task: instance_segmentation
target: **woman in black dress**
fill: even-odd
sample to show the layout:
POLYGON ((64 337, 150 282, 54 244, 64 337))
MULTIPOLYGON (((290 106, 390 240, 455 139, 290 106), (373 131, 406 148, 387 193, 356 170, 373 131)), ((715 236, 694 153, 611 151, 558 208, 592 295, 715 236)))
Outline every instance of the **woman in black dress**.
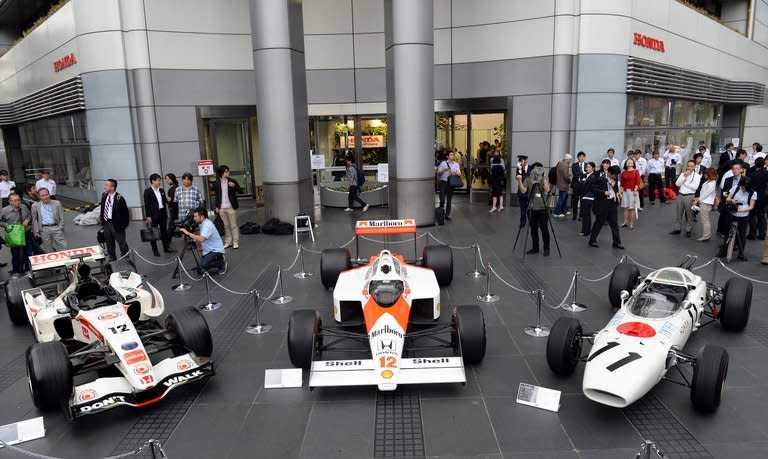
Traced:
POLYGON ((503 197, 506 175, 505 164, 499 153, 498 148, 491 160, 490 177, 491 186, 492 208, 489 213, 499 212, 504 210, 503 201, 503 197))
POLYGON ((175 202, 175 192, 179 185, 177 177, 172 173, 165 174, 165 180, 167 185, 166 196, 169 212, 169 227, 172 231, 174 227, 174 222, 176 222, 178 218, 179 207, 177 202, 175 202))

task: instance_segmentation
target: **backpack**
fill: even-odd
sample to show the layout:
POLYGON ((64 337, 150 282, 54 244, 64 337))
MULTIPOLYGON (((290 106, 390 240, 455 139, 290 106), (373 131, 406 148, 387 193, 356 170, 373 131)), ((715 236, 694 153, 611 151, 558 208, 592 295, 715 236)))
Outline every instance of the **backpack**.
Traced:
POLYGON ((265 234, 276 234, 276 232, 277 224, 281 222, 276 218, 269 218, 264 224, 261 229, 261 231, 265 234))
POLYGON ((435 223, 440 226, 444 225, 445 223, 445 212, 444 208, 438 206, 435 210, 435 223))
POLYGON ((550 185, 555 186, 557 185, 557 166, 556 166, 549 168, 548 176, 548 180, 550 184, 550 185))
POLYGON ((360 187, 365 183, 365 177, 363 172, 362 167, 358 169, 356 169, 357 177, 356 182, 357 180, 357 186, 360 187))
POLYGON ((247 222, 242 225, 241 225, 239 229, 241 234, 257 234, 261 232, 261 227, 258 223, 252 222, 247 222))
POLYGON ((286 222, 284 222, 280 221, 277 225, 275 234, 278 235, 289 235, 293 234, 294 228, 293 224, 286 222))

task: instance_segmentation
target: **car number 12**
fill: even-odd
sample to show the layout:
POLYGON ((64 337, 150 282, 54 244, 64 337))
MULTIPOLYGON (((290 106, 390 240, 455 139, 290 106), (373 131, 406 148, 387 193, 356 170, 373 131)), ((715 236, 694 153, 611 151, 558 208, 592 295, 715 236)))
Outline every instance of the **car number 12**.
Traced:
POLYGON ((382 368, 397 368, 397 358, 393 356, 381 356, 380 358, 379 356, 380 366, 382 368))
POLYGON ((114 327, 108 327, 111 333, 116 334, 124 333, 129 331, 128 326, 125 324, 121 324, 114 327))

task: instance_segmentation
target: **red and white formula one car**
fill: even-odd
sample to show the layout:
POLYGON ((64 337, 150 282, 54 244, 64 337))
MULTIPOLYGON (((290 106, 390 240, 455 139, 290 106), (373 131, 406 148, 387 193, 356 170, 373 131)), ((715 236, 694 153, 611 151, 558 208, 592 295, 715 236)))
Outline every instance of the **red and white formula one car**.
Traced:
POLYGON ((211 335, 206 322, 198 310, 191 308, 169 315, 163 327, 157 319, 164 311, 164 302, 159 292, 138 274, 129 270, 131 265, 124 260, 105 265, 101 246, 92 246, 30 257, 32 275, 11 279, 7 285, 6 300, 11 320, 17 324, 29 323, 38 342, 28 348, 26 355, 29 385, 34 403, 39 409, 46 410, 61 406, 70 420, 123 405, 142 407, 157 402, 178 386, 213 375, 211 335))
MULTIPOLYGON (((382 391, 395 390, 399 384, 442 383, 466 383, 464 364, 477 364, 485 357, 486 333, 483 313, 477 305, 455 307, 451 323, 437 322, 441 314, 440 287, 451 283, 453 275, 453 261, 450 246, 425 246, 420 264, 410 264, 400 255, 384 250, 369 258, 367 264, 353 265, 348 249, 327 249, 323 251, 321 261, 321 279, 326 288, 333 288, 333 316, 338 325, 334 327, 324 326, 315 310, 296 310, 290 317, 288 333, 288 349, 294 366, 310 370, 309 387, 375 385, 382 391), (362 343, 363 358, 346 360, 321 360, 325 351, 350 351, 350 347, 340 343, 350 340, 362 343)), ((414 220, 357 221, 356 236, 372 235, 413 234, 415 245, 416 229, 414 220)))
POLYGON ((723 347, 707 344, 695 356, 682 351, 692 332, 719 319, 722 328, 731 331, 742 331, 748 323, 752 296, 752 284, 743 278, 730 278, 722 289, 709 284, 689 269, 694 258, 690 258, 680 267, 669 267, 656 270, 642 279, 635 264, 621 263, 616 266, 610 280, 609 297, 612 306, 619 309, 608 324, 596 333, 583 333, 578 319, 562 317, 554 323, 547 345, 547 362, 554 373, 565 376, 570 375, 581 360, 586 362, 582 390, 589 399, 613 407, 626 407, 641 398, 663 379, 691 388, 691 400, 696 409, 706 412, 715 411, 720 404, 722 389, 728 370, 728 354, 723 347), (582 343, 586 340, 592 343, 591 350, 586 357, 582 357, 582 343), (686 376, 679 364, 686 364, 694 368, 692 377, 686 376), (671 378, 666 374, 674 368, 680 378, 671 378))

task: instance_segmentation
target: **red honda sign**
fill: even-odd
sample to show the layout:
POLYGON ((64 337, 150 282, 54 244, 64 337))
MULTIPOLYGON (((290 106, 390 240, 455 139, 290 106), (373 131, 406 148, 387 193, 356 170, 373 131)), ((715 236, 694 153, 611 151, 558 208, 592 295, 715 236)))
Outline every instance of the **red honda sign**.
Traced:
POLYGON ((665 52, 664 43, 663 41, 655 38, 638 33, 634 33, 633 36, 634 37, 633 42, 634 45, 639 46, 657 51, 663 53, 665 52))
POLYGON ((54 72, 58 72, 77 63, 76 55, 73 53, 71 53, 59 59, 54 62, 54 72))

